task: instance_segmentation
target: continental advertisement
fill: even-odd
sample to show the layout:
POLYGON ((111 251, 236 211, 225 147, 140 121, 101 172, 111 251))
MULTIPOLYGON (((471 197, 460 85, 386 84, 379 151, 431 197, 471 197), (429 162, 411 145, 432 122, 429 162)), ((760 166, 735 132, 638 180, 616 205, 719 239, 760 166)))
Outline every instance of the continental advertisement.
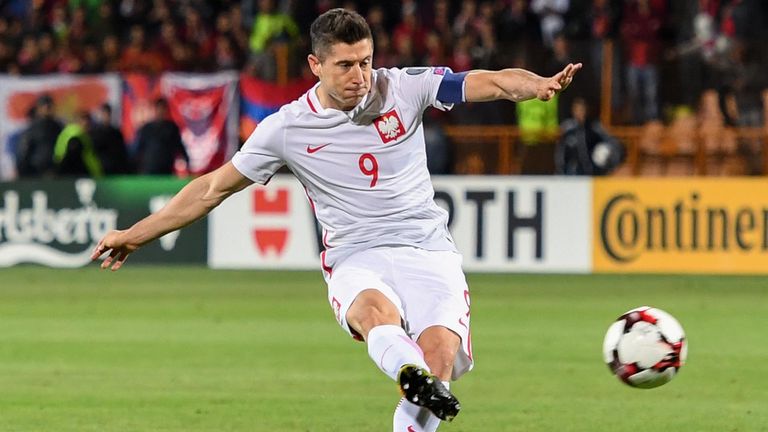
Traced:
POLYGON ((593 272, 746 273, 768 273, 768 178, 660 178, 656 179, 597 179, 593 181, 593 272))
MULTIPOLYGON (((68 268, 85 266, 90 262, 90 253, 100 238, 111 229, 127 227, 151 213, 160 209, 187 181, 174 178, 156 177, 125 177, 102 180, 84 179, 0 182, 0 268, 25 263, 68 268)), ((180 231, 172 232, 142 248, 141 252, 131 255, 130 262, 157 263, 205 263, 207 259, 207 222, 202 220, 180 231)))

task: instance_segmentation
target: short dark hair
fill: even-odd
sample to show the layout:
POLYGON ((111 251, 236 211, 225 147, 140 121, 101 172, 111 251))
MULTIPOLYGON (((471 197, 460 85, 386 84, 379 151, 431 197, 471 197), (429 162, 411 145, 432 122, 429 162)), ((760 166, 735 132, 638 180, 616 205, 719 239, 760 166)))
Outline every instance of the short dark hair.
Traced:
POLYGON ((324 13, 315 19, 310 28, 310 34, 313 54, 322 60, 324 56, 332 45, 340 42, 348 44, 353 44, 365 39, 373 40, 371 31, 369 25, 362 16, 355 12, 341 8, 334 8, 324 13))

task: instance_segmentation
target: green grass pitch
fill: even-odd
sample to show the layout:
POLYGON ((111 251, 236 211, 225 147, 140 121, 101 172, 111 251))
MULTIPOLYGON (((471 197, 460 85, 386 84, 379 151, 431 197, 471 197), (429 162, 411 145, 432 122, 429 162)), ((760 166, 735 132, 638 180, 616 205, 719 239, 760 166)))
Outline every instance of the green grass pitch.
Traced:
MULTIPOLYGON (((217 271, 193 267, 130 267, 113 274, 93 267, 77 270, 56 270, 37 267, 0 268, 0 431, 187 431, 333 431, 391 431, 391 414, 398 397, 396 386, 369 361, 364 345, 348 339, 334 321, 319 272, 217 271)), ((663 276, 481 275, 470 275, 475 370, 453 385, 464 409, 453 423, 442 425, 440 431, 684 431, 741 432, 768 431, 768 277, 663 276), (688 363, 670 384, 653 390, 630 389, 611 376, 601 357, 602 338, 610 322, 624 311, 646 303, 666 310, 681 320, 690 342, 688 363)))

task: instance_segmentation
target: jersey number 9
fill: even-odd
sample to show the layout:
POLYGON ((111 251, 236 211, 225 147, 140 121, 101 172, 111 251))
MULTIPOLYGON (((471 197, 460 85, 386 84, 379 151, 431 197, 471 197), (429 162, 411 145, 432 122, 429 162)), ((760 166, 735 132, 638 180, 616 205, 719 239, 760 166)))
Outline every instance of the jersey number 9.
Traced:
POLYGON ((367 176, 371 176, 370 187, 372 188, 376 185, 378 178, 378 164, 377 160, 374 155, 369 153, 365 153, 360 156, 359 161, 359 167, 362 173, 367 176))

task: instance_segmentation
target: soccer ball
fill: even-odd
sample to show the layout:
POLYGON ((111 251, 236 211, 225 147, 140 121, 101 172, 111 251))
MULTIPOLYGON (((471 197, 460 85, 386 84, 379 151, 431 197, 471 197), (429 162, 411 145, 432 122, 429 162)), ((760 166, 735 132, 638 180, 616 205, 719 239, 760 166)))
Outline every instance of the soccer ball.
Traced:
POLYGON ((604 360, 613 374, 629 386, 640 388, 652 388, 660 386, 672 380, 684 363, 687 356, 687 344, 683 328, 675 318, 662 310, 647 306, 643 306, 629 311, 620 316, 609 328, 604 339, 603 350, 604 360))

